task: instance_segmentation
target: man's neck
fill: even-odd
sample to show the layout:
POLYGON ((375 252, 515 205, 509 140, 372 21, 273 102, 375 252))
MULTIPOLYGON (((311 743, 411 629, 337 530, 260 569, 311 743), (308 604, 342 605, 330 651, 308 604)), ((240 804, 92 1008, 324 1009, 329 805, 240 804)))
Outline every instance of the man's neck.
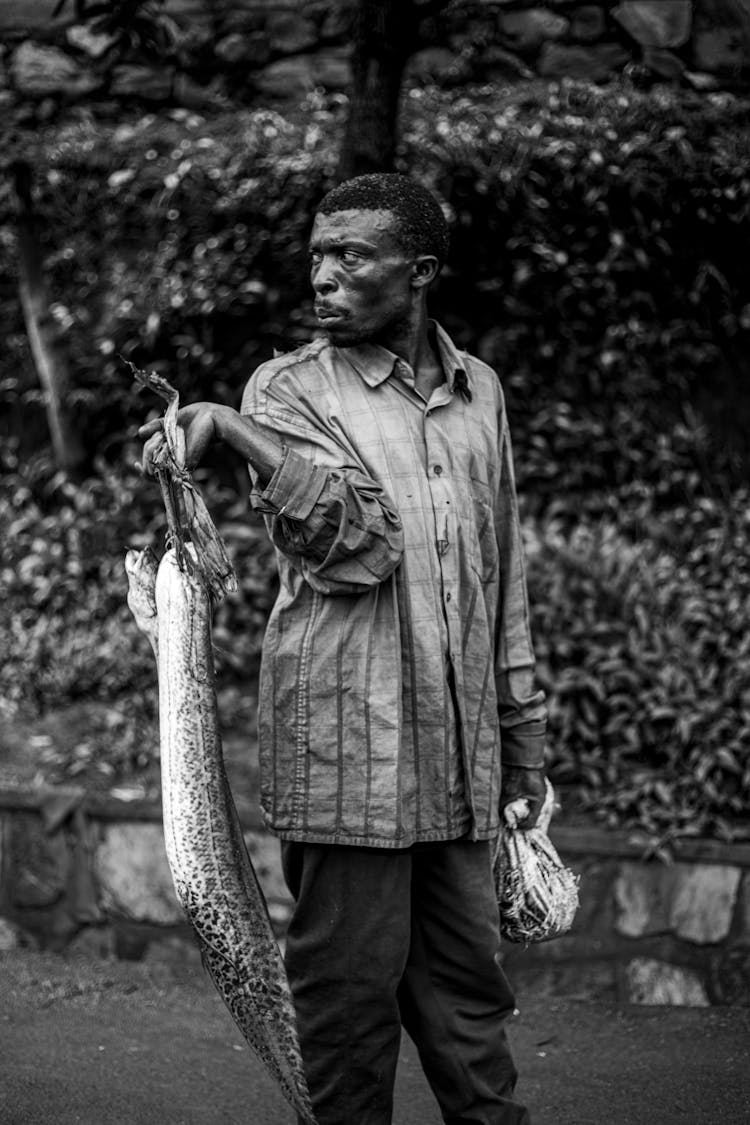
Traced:
POLYGON ((401 327, 391 340, 382 340, 383 345, 407 362, 414 373, 416 389, 428 401, 433 391, 445 381, 433 328, 430 324, 425 307, 421 305, 415 317, 401 327))

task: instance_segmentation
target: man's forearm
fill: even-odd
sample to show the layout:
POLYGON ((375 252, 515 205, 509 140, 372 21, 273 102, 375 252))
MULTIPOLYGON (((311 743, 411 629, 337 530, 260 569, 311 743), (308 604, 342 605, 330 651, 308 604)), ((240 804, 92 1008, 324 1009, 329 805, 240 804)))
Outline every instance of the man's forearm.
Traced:
POLYGON ((261 486, 265 487, 279 467, 284 457, 284 447, 281 439, 269 431, 261 429, 248 417, 240 414, 230 407, 221 406, 217 408, 214 414, 214 427, 216 439, 228 445, 245 460, 250 464, 257 474, 261 486))

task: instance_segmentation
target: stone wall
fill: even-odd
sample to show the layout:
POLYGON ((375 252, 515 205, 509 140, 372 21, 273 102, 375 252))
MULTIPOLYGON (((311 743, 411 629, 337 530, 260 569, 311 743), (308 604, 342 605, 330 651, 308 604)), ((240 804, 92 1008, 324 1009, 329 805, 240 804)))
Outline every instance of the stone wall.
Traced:
MULTIPOLYGON (((353 0, 166 0, 154 28, 161 45, 159 59, 141 43, 76 20, 72 0, 54 22, 52 0, 0 4, 0 110, 23 105, 49 113, 59 105, 87 101, 182 105, 198 111, 235 104, 295 100, 317 88, 330 92, 345 91, 349 84, 353 0)), ((537 76, 554 80, 569 77, 601 82, 622 74, 645 86, 657 81, 680 83, 700 90, 747 87, 750 82, 750 0, 492 0, 453 0, 441 14, 421 24, 421 45, 410 62, 408 81, 459 86, 474 82, 505 82, 537 76)))
MULTIPOLYGON (((505 945, 505 964, 519 993, 527 976, 547 983, 551 993, 653 1004, 750 1004, 750 846, 693 841, 676 845, 673 863, 643 859, 644 845, 622 833, 579 827, 553 826, 552 836, 565 860, 580 873, 581 906, 570 935, 531 948, 505 945)), ((133 960, 175 943, 186 950, 194 944, 173 890, 163 842, 160 808, 157 804, 84 794, 80 789, 17 789, 0 791, 0 949, 22 944, 55 950, 71 948, 133 960)), ((254 809, 240 807, 248 846, 268 899, 270 913, 280 936, 288 919, 290 900, 281 875, 277 842, 262 831, 254 809)))
POLYGON ((727 845, 699 840, 675 842, 670 859, 644 859, 646 844, 617 831, 553 825, 551 835, 563 857, 580 876, 581 905, 570 933, 553 941, 526 949, 505 947, 509 975, 517 985, 532 975, 538 988, 540 974, 545 977, 551 993, 587 996, 649 1004, 682 1004, 693 1006, 728 1004, 750 1005, 750 844, 727 845))
MULTIPOLYGON (((59 952, 72 946, 125 959, 141 959, 150 944, 179 941, 193 944, 190 929, 175 895, 164 845, 160 805, 154 802, 88 794, 78 788, 19 788, 0 790, 0 949, 22 944, 59 952)), ((266 895, 272 920, 282 933, 288 917, 290 899, 280 871, 277 842, 261 831, 257 813, 240 805, 246 842, 266 895)))

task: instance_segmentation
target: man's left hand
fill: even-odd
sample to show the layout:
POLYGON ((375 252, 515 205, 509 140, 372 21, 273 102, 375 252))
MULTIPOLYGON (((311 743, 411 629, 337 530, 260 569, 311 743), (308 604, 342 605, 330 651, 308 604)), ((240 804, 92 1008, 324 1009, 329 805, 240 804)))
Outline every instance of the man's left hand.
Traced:
POLYGON ((533 769, 507 765, 502 767, 502 789, 500 803, 501 815, 507 805, 519 799, 526 799, 529 809, 528 815, 520 822, 520 828, 527 829, 533 827, 537 822, 546 798, 545 772, 543 768, 533 769))

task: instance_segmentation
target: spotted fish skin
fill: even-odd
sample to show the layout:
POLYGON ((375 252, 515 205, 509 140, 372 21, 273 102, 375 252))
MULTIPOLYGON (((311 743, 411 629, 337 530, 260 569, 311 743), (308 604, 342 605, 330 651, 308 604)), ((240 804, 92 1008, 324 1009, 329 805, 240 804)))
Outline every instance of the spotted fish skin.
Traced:
POLYGON ((158 663, 163 816, 166 851, 177 895, 195 931, 205 967, 247 1041, 276 1081, 302 1121, 315 1125, 300 1053, 294 1006, 279 948, 272 930, 265 899, 248 854, 224 766, 218 719, 211 637, 212 600, 199 576, 181 570, 174 550, 168 550, 156 570, 151 559, 129 552, 126 561, 130 590, 128 599, 138 624, 153 643, 158 663))

